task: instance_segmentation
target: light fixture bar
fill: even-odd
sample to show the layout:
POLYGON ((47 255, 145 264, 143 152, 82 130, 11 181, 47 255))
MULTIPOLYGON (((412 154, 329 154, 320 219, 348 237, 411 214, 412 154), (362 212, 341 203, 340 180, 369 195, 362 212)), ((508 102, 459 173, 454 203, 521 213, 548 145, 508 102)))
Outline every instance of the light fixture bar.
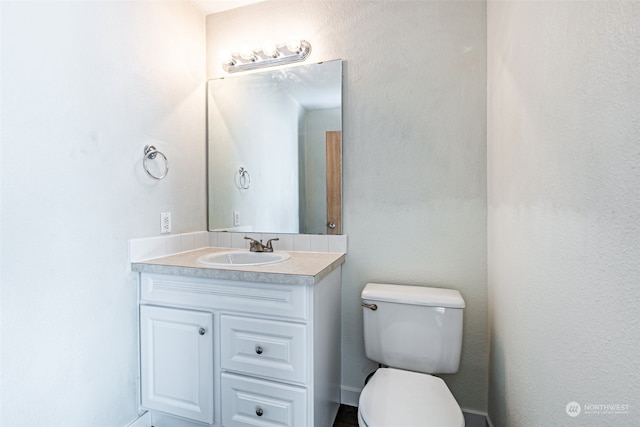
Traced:
POLYGON ((299 40, 299 46, 292 45, 291 42, 280 44, 274 47, 270 54, 265 53, 265 48, 253 50, 253 56, 248 55, 243 51, 244 56, 237 52, 230 54, 227 58, 223 59, 223 68, 226 72, 231 73, 281 65, 304 61, 309 55, 311 51, 311 44, 305 40, 299 40))

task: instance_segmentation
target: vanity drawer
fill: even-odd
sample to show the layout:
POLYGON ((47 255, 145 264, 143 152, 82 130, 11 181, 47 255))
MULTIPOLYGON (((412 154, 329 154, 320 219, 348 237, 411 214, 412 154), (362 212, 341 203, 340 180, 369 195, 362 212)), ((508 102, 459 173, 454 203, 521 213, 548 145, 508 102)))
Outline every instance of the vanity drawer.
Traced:
POLYGON ((307 287, 299 285, 265 284, 263 283, 202 278, 160 274, 141 273, 140 300, 145 303, 160 303, 166 305, 180 305, 198 308, 245 312, 253 314, 299 319, 303 320, 307 318, 307 287))
POLYGON ((275 426, 290 427, 298 427, 307 425, 306 396, 306 389, 288 385, 223 373, 222 378, 222 424, 226 427, 237 427, 256 426, 271 427, 275 426))
POLYGON ((268 378, 304 384, 307 380, 306 346, 307 340, 307 326, 303 324, 224 315, 220 319, 221 329, 221 364, 223 369, 268 378))

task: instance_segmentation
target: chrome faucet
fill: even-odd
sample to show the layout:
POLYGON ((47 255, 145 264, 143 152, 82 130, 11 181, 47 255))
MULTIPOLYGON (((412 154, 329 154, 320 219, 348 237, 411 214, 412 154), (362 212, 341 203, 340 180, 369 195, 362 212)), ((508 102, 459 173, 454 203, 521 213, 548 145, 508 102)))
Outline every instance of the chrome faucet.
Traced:
POLYGON ((276 238, 268 240, 266 245, 263 245, 262 240, 258 241, 247 236, 246 235, 243 239, 250 240, 250 251, 253 252, 273 252, 272 241, 278 241, 279 239, 280 238, 276 238))

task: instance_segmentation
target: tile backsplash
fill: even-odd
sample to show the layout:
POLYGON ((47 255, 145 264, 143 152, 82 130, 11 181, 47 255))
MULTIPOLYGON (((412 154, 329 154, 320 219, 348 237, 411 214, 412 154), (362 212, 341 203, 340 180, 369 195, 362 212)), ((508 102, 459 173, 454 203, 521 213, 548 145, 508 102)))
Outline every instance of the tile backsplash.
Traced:
POLYGON ((319 235, 263 233, 213 232, 201 231, 174 235, 135 239, 129 240, 129 262, 133 262, 147 259, 160 257, 205 247, 241 248, 249 249, 249 241, 243 238, 247 236, 257 240, 262 240, 265 244, 269 239, 278 238, 280 239, 272 244, 276 250, 291 251, 347 253, 347 235, 319 235))

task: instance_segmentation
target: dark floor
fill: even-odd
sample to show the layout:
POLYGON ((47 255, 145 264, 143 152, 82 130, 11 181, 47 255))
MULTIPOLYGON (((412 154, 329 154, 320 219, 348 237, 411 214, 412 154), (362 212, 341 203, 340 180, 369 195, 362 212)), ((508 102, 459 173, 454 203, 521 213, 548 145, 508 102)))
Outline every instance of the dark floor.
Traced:
POLYGON ((357 416, 357 407, 349 406, 345 405, 341 405, 338 413, 334 422, 333 427, 358 427, 357 416))

